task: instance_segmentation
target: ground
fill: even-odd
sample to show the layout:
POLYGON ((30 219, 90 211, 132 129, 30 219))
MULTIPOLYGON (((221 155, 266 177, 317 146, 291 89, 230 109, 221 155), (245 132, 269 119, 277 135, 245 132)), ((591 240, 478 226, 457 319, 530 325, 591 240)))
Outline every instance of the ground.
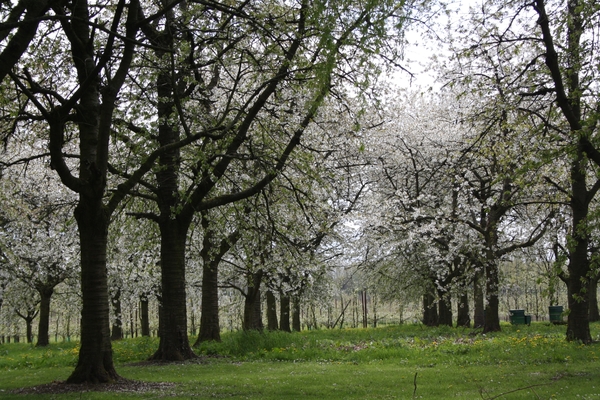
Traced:
MULTIPOLYGON (((119 381, 108 384, 91 384, 87 383, 81 384, 68 384, 64 381, 55 381, 51 383, 30 387, 17 389, 12 392, 16 394, 53 394, 76 393, 82 393, 95 391, 110 392, 119 392, 121 393, 134 392, 163 391, 175 387, 175 383, 165 382, 144 382, 120 378, 119 381)), ((132 363, 127 365, 142 367, 148 365, 166 364, 169 362, 161 361, 140 361, 142 362, 132 363)), ((200 362, 205 358, 199 358, 195 360, 186 360, 190 363, 195 362, 200 362)))
POLYGON ((77 393, 82 393, 94 391, 117 392, 123 393, 128 392, 135 392, 160 391, 172 388, 176 385, 168 382, 161 383, 153 382, 144 382, 125 379, 122 379, 117 382, 109 384, 67 384, 63 381, 57 381, 47 384, 32 387, 16 389, 13 393, 18 394, 54 394, 77 393))

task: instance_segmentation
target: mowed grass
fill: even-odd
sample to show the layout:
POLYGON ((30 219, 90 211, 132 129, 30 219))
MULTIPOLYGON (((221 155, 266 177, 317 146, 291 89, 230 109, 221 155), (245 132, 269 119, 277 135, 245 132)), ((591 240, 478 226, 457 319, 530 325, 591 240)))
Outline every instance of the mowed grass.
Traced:
MULTIPOLYGON (((485 335, 459 328, 427 328, 420 325, 406 325, 373 329, 320 330, 289 334, 280 332, 224 333, 222 343, 208 343, 195 350, 204 357, 200 361, 168 364, 133 364, 149 357, 158 345, 156 338, 129 339, 113 343, 114 357, 118 372, 125 378, 147 382, 168 382, 172 384, 143 390, 114 392, 90 391, 66 394, 17 394, 15 389, 66 380, 77 361, 77 343, 58 343, 42 350, 25 344, 0 344, 0 398, 17 399, 111 399, 115 398, 178 399, 231 398, 266 399, 410 399, 414 398, 433 399, 600 399, 600 348, 598 344, 584 345, 565 341, 565 327, 535 322, 530 326, 503 325, 503 332, 485 335)), ((593 338, 600 341, 600 324, 591 324, 593 338)))

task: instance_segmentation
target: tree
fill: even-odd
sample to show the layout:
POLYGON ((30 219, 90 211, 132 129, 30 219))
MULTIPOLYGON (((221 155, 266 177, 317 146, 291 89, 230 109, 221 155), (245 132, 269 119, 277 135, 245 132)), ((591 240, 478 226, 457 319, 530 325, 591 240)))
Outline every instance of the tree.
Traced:
MULTIPOLYGON (((422 290, 425 324, 453 324, 450 303, 452 295, 459 295, 463 305, 465 292, 473 281, 478 290, 479 274, 485 274, 485 292, 476 290, 475 317, 483 316, 483 293, 487 301, 485 331, 500 330, 498 310, 499 262, 515 250, 532 245, 543 236, 553 214, 552 210, 546 211, 542 194, 545 188, 537 184, 540 167, 525 174, 521 169, 530 153, 511 142, 527 136, 507 123, 507 118, 514 118, 496 103, 492 95, 484 102, 454 88, 434 95, 416 92, 410 93, 401 101, 386 108, 385 121, 372 134, 378 137, 378 146, 366 151, 373 175, 375 199, 372 211, 373 221, 369 229, 371 266, 378 282, 387 279, 408 286, 418 285, 422 290)), ((468 317, 462 310, 461 323, 467 323, 468 317)))
POLYGON ((52 167, 58 175, 63 185, 79 196, 74 214, 77 222, 81 252, 81 282, 82 296, 81 346, 78 363, 68 382, 109 382, 119 378, 114 368, 110 341, 106 263, 107 234, 111 215, 119 203, 139 179, 151 166, 158 154, 150 154, 145 165, 139 168, 131 179, 120 184, 105 203, 111 129, 119 92, 125 82, 135 47, 136 24, 138 1, 120 1, 113 7, 108 4, 88 4, 87 0, 73 3, 52 2, 52 11, 56 17, 48 19, 38 37, 43 46, 35 46, 27 59, 33 62, 19 64, 17 71, 9 73, 18 93, 13 112, 16 118, 5 115, 4 122, 19 129, 24 127, 30 132, 39 133, 48 146, 52 167), (71 157, 76 151, 78 163, 71 163, 71 157))
POLYGON ((228 226, 228 223, 212 218, 216 210, 206 210, 201 213, 201 222, 203 230, 203 245, 200 253, 202 258, 202 284, 201 282, 202 296, 200 330, 195 346, 204 341, 220 341, 219 304, 219 265, 224 257, 231 248, 236 244, 240 237, 239 228, 233 230, 227 235, 219 235, 216 226, 228 226))
MULTIPOLYGON (((46 175, 44 169, 38 159, 28 163, 25 168, 14 168, 4 172, 2 186, 4 207, 0 212, 5 223, 0 234, 0 248, 4 255, 3 268, 12 278, 20 281, 38 294, 39 308, 38 340, 36 346, 45 346, 49 344, 49 328, 50 302, 56 286, 75 274, 75 264, 79 261, 75 243, 75 232, 72 217, 73 198, 59 190, 53 190, 57 183, 53 177, 46 175)), ((31 315, 27 308, 28 318, 22 317, 27 320, 31 315)))
MULTIPOLYGON (((384 2, 373 2, 356 9, 356 4, 340 2, 337 6, 304 2, 296 4, 263 3, 227 6, 217 3, 198 4, 173 2, 166 5, 159 25, 143 24, 141 28, 153 51, 146 56, 154 61, 158 71, 142 83, 156 89, 155 115, 157 123, 155 135, 150 135, 161 147, 169 146, 185 138, 191 145, 162 154, 155 172, 155 180, 146 184, 146 197, 155 200, 158 212, 137 213, 158 223, 161 233, 162 300, 161 342, 153 359, 176 360, 194 357, 186 337, 185 252, 189 229, 196 213, 254 196, 280 174, 333 85, 366 78, 365 71, 376 71, 366 67, 375 45, 385 48, 392 37, 383 28, 387 22, 402 23, 403 6, 384 2)), ((259 297, 250 294, 249 301, 259 297)))
POLYGON ((465 111, 465 103, 454 103, 451 95, 440 95, 438 100, 429 94, 413 91, 406 93, 399 92, 395 100, 390 101, 381 117, 383 121, 369 133, 377 138, 378 146, 366 146, 365 157, 369 163, 373 195, 369 199, 365 230, 369 255, 366 265, 371 280, 388 287, 380 292, 386 298, 393 298, 394 284, 413 296, 417 295, 423 298, 423 320, 426 325, 452 324, 451 299, 454 292, 465 287, 463 280, 470 280, 466 254, 479 252, 478 242, 472 233, 457 224, 456 218, 465 207, 457 202, 459 180, 456 170, 467 129, 458 122, 465 111))
POLYGON ((588 158, 596 164, 596 168, 600 167, 600 154, 596 140, 598 136, 598 89, 592 84, 597 78, 597 73, 592 66, 597 64, 599 52, 592 44, 597 35, 594 26, 598 22, 599 9, 593 2, 579 1, 569 1, 567 5, 561 4, 557 11, 561 17, 556 20, 556 26, 552 28, 545 0, 537 0, 533 6, 538 16, 537 24, 541 32, 540 37, 543 43, 545 64, 552 86, 538 84, 533 93, 547 90, 560 110, 560 117, 568 124, 563 129, 564 134, 574 146, 570 173, 571 181, 571 190, 572 228, 568 250, 569 257, 568 274, 563 276, 568 286, 569 312, 567 331, 567 339, 591 343, 592 339, 589 329, 589 297, 586 293, 588 289, 590 279, 594 279, 588 252, 589 244, 589 209, 590 203, 600 188, 600 181, 596 180, 590 188, 587 183, 586 162, 588 158), (557 50, 558 44, 562 44, 560 56, 557 50))
MULTIPOLYGON (((547 149, 554 148, 554 152, 546 151, 546 156, 556 157, 556 162, 567 156, 570 165, 563 175, 569 176, 561 182, 555 182, 550 175, 545 177, 551 187, 566 197, 571 209, 571 226, 565 250, 568 259, 567 270, 562 276, 568 287, 570 312, 567 327, 567 339, 591 343, 589 328, 589 302, 587 294, 589 279, 593 274, 589 257, 589 241, 590 205, 600 187, 596 171, 600 165, 597 146, 598 94, 596 84, 598 70, 594 67, 598 62, 597 33, 598 10, 595 3, 586 1, 550 2, 538 0, 528 4, 513 2, 493 2, 472 13, 472 23, 454 31, 467 34, 475 40, 462 46, 461 66, 476 66, 477 78, 485 75, 491 60, 501 73, 497 81, 504 94, 506 106, 519 111, 523 117, 518 121, 543 140, 547 149)), ((478 80, 472 76, 470 82, 478 80)))
MULTIPOLYGON (((109 230, 109 253, 107 257, 107 262, 109 285, 109 292, 112 308, 112 320, 111 339, 116 340, 123 338, 125 333, 125 317, 129 311, 130 319, 130 327, 134 324, 132 315, 137 313, 139 308, 142 336, 150 336, 149 300, 160 295, 158 266, 159 262, 159 242, 158 233, 155 225, 146 221, 139 221, 127 216, 125 210, 121 209, 114 217, 109 230)), ((130 201, 127 205, 129 210, 142 206, 138 202, 130 201)))
POLYGON ((33 334, 32 323, 39 313, 38 306, 40 302, 40 299, 32 289, 22 282, 18 282, 17 284, 13 284, 9 289, 13 294, 8 296, 9 303, 12 307, 16 315, 24 320, 26 325, 26 343, 33 343, 33 334))

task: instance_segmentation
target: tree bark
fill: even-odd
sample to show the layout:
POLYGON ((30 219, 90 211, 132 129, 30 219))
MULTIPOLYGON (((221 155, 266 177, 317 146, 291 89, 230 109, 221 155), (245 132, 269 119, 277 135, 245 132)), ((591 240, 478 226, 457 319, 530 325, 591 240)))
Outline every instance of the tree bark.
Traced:
POLYGON ((290 319, 290 295, 282 293, 280 295, 280 330, 286 332, 291 332, 290 319))
POLYGON ((149 312, 149 301, 147 295, 140 295, 140 312, 141 334, 142 336, 149 337, 150 335, 149 312))
POLYGON ((302 328, 301 325, 301 321, 300 317, 301 311, 301 302, 299 296, 294 296, 293 302, 292 319, 292 330, 298 332, 300 332, 302 328))
POLYGON ((119 340, 123 339, 123 331, 122 310, 120 296, 121 298, 121 293, 120 289, 117 289, 114 295, 111 300, 115 317, 112 327, 111 340, 119 340))
POLYGON ((264 327, 262 321, 261 302, 260 287, 264 271, 260 270, 251 275, 245 298, 243 328, 245 330, 257 330, 262 331, 264 327))
POLYGON ((435 298, 433 294, 429 291, 423 295, 423 323, 427 326, 438 326, 439 324, 437 309, 435 302, 435 298))
POLYGON ((486 297, 487 303, 485 309, 484 327, 483 331, 484 333, 501 331, 499 316, 499 304, 498 289, 499 285, 498 266, 495 261, 489 260, 485 269, 485 275, 486 279, 485 281, 486 297))
POLYGON ((475 275, 473 286, 474 286, 474 328, 482 328, 485 324, 484 292, 482 283, 483 275, 483 271, 477 271, 475 275))
POLYGON ((161 317, 159 329, 160 333, 159 348, 150 359, 166 361, 180 361, 197 357, 190 346, 187 330, 187 312, 185 278, 185 249, 187 230, 187 224, 181 229, 176 219, 162 218, 159 224, 161 235, 161 317))
POLYGON ((202 289, 201 319, 200 324, 200 330, 198 338, 194 346, 204 341, 221 341, 220 332, 219 307, 218 278, 218 265, 206 259, 203 266, 202 289))
POLYGON ((453 320, 451 300, 450 294, 441 290, 438 290, 438 294, 439 298, 438 305, 439 325, 453 326, 453 320))
POLYGON ((266 291, 267 316, 267 329, 270 331, 275 331, 279 329, 279 327, 277 315, 276 300, 275 296, 271 290, 266 291))
POLYGON ((468 293, 465 292, 460 295, 459 298, 457 310, 457 326, 462 327, 470 327, 471 323, 469 311, 469 302, 468 293))
POLYGON ((94 199, 82 196, 75 212, 79 230, 81 251, 81 279, 82 301, 81 326, 81 344, 77 366, 68 379, 67 383, 105 383, 120 379, 114 367, 111 346, 109 320, 109 302, 106 266, 106 259, 108 228, 108 217, 102 204, 101 195, 94 199))
POLYGON ((46 288, 39 288, 38 291, 40 295, 40 309, 39 313, 38 334, 38 338, 36 346, 40 347, 49 345, 49 326, 50 308, 51 298, 53 294, 54 289, 53 287, 49 288, 45 287, 46 288))
POLYGON ((572 195, 570 203, 572 211, 571 239, 573 243, 569 248, 568 276, 566 279, 568 295, 568 306, 570 311, 568 317, 566 338, 570 341, 580 341, 587 344, 592 342, 589 324, 589 294, 587 293, 589 282, 590 265, 588 256, 589 240, 588 225, 589 205, 591 198, 587 188, 585 170, 585 157, 580 145, 571 166, 571 181, 572 195))
POLYGON ((233 232, 225 238, 222 239, 217 249, 214 243, 217 235, 215 229, 211 227, 210 210, 205 210, 201 212, 201 221, 204 232, 203 245, 201 252, 203 263, 202 292, 200 331, 195 346, 204 341, 221 341, 220 332, 218 272, 220 262, 225 255, 238 240, 240 236, 238 231, 233 232))

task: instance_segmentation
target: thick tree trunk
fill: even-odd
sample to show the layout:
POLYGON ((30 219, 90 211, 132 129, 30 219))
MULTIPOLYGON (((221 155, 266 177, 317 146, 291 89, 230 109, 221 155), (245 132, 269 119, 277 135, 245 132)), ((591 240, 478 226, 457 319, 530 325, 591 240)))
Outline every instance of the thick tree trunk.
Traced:
POLYGON ((245 297, 243 328, 245 330, 263 330, 261 306, 261 302, 260 287, 262 279, 263 271, 259 270, 251 275, 251 278, 247 289, 247 293, 245 297))
POLYGON ((239 239, 239 235, 237 231, 233 232, 227 237, 221 240, 220 245, 216 249, 215 242, 215 238, 221 227, 217 227, 217 231, 211 227, 211 221, 208 209, 201 212, 202 217, 201 221, 204 232, 203 245, 201 252, 203 263, 202 295, 200 331, 195 346, 204 341, 221 341, 220 333, 219 304, 218 269, 221 261, 223 257, 239 239))
POLYGON ((469 311, 469 300, 467 292, 460 294, 459 298, 457 310, 457 326, 462 327, 470 327, 471 323, 469 311))
POLYGON ((141 331, 141 335, 143 336, 150 337, 149 311, 149 301, 147 295, 140 295, 140 315, 141 331))
MULTIPOLYGON (((574 277, 575 265, 570 265, 569 270, 571 271, 571 275, 567 285, 568 291, 568 303, 569 311, 567 323, 567 331, 566 336, 568 341, 579 341, 587 344, 592 342, 589 326, 589 297, 585 291, 587 284, 583 283, 581 279, 576 279, 577 275, 581 277, 586 275, 576 274, 574 277)), ((575 264, 576 261, 571 260, 570 264, 575 264)))
POLYGON ((218 276, 218 266, 213 262, 205 260, 203 268, 202 287, 202 295, 201 314, 200 331, 195 346, 204 341, 221 341, 220 332, 219 309, 218 276))
POLYGON ((572 195, 570 204, 572 211, 572 234, 571 239, 573 243, 570 247, 567 284, 569 313, 568 317, 566 339, 572 341, 580 341, 587 344, 592 342, 589 324, 589 296, 588 292, 590 267, 588 255, 589 236, 587 219, 589 212, 589 193, 587 189, 584 167, 585 159, 582 151, 578 148, 578 157, 573 163, 571 169, 571 175, 572 195))
MULTIPOLYGON (((159 167, 156 172, 158 188, 157 193, 157 202, 160 212, 158 219, 161 241, 161 306, 159 326, 160 343, 158 349, 151 358, 152 360, 179 361, 197 357, 190 347, 187 330, 187 309, 185 281, 185 249, 188 230, 191 222, 192 214, 182 217, 179 211, 182 202, 179 191, 180 152, 177 147, 161 153, 158 161, 159 167)), ((180 133, 173 120, 173 116, 175 112, 173 83, 175 71, 161 70, 156 79, 157 91, 158 141, 161 146, 168 146, 179 141, 180 133)), ((173 44, 173 32, 167 29, 153 38, 161 48, 171 48, 173 44)), ((163 50, 157 50, 157 57, 165 57, 163 50)))
POLYGON ((26 326, 26 342, 30 345, 33 341, 33 333, 32 324, 34 317, 33 317, 29 315, 25 318, 26 326))
POLYGON ((435 302, 435 298, 433 294, 429 291, 423 295, 423 323, 427 326, 438 326, 439 324, 437 309, 435 302))
POLYGON ((40 296, 40 309, 39 313, 38 334, 38 340, 36 346, 45 346, 49 345, 49 327, 50 307, 51 299, 53 292, 53 288, 42 287, 38 289, 40 296))
POLYGON ((294 296, 292 315, 292 330, 298 332, 300 332, 302 328, 301 325, 301 321, 300 317, 301 311, 301 304, 299 296, 294 296))
POLYGON ((114 295, 111 299, 111 301, 115 318, 112 327, 111 340, 119 340, 123 339, 123 327, 122 316, 121 297, 121 293, 120 289, 117 289, 114 295))
POLYGON ((280 295, 280 330, 286 332, 291 332, 290 319, 290 295, 282 293, 280 295))
POLYGON ((474 287, 474 328, 481 328, 484 326, 485 322, 484 293, 482 281, 483 279, 483 271, 478 271, 475 276, 473 285, 474 287))
POLYGON ((438 290, 438 294, 439 298, 438 305, 439 325, 453 326, 453 320, 451 299, 450 294, 446 292, 438 290))
POLYGON ((181 230, 176 219, 162 218, 159 224, 161 235, 161 301, 160 340, 158 349, 151 358, 151 360, 173 361, 179 361, 197 357, 190 347, 187 331, 187 312, 185 278, 185 250, 187 227, 181 230))
POLYGON ((75 369, 66 382, 70 383, 102 383, 114 381, 120 378, 116 372, 113 363, 109 321, 109 305, 106 262, 107 238, 108 218, 101 203, 101 196, 95 201, 82 198, 77 206, 75 214, 79 229, 81 252, 81 280, 82 302, 81 325, 81 344, 78 363, 75 369))
POLYGON ((271 290, 266 291, 267 316, 267 329, 271 331, 275 331, 279 329, 277 314, 276 300, 275 296, 271 290))
POLYGON ((589 284, 585 281, 589 270, 589 261, 587 257, 587 240, 579 240, 574 249, 571 253, 568 267, 569 277, 567 280, 568 302, 569 311, 567 323, 567 340, 574 341, 580 341, 583 343, 592 343, 591 335, 589 327, 589 296, 586 292, 589 284))
POLYGON ((499 284, 498 267, 497 263, 493 261, 489 261, 485 268, 486 286, 485 284, 486 292, 486 301, 484 325, 483 333, 501 331, 499 316, 499 303, 498 290, 499 284))

